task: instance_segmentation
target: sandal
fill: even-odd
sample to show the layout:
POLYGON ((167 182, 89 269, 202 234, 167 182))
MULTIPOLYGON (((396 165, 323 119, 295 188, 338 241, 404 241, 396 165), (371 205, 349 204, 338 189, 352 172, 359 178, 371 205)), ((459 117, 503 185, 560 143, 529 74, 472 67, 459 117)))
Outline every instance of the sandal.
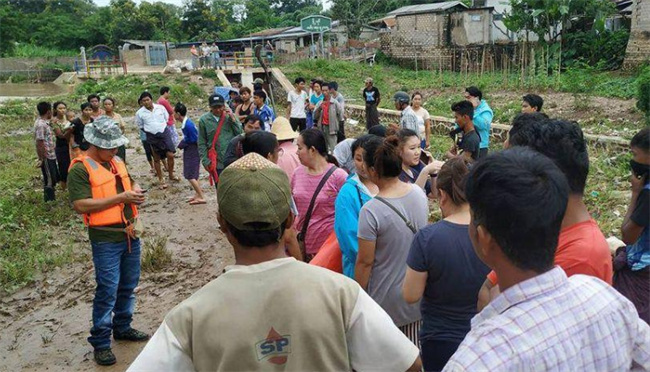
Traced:
POLYGON ((207 202, 205 200, 201 199, 196 199, 189 202, 190 205, 195 205, 206 204, 207 202))

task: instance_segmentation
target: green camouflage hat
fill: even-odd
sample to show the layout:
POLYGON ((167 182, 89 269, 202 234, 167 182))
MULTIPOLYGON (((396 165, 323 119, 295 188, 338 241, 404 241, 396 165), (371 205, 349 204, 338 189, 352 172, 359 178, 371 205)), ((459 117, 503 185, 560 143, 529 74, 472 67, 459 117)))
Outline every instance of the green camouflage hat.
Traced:
POLYGON ((225 168, 219 178, 217 194, 219 213, 224 219, 237 229, 244 231, 277 229, 289 217, 291 194, 289 179, 285 172, 275 164, 256 153, 249 153, 225 168), (263 229, 253 227, 250 223, 267 224, 263 229))
POLYGON ((256 78, 255 80, 254 78, 253 84, 264 84, 264 80, 260 78, 256 78))
POLYGON ((110 117, 104 115, 97 117, 93 122, 89 123, 84 126, 84 137, 85 141, 101 149, 113 149, 125 145, 130 141, 126 138, 122 133, 117 123, 110 117))

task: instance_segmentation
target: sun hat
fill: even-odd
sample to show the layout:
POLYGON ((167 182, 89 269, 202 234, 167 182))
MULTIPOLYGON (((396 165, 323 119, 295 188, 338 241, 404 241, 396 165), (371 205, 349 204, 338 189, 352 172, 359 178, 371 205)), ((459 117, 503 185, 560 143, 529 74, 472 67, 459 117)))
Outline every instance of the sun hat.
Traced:
POLYGON ((255 80, 254 78, 253 84, 264 84, 264 80, 260 78, 256 78, 255 80))
POLYGON ((291 191, 288 176, 280 167, 256 153, 249 153, 225 168, 220 176, 217 191, 218 207, 219 213, 226 221, 237 229, 243 231, 263 231, 277 229, 289 217, 291 201, 291 191), (263 228, 259 228, 259 224, 264 224, 263 228))
POLYGON ((299 135, 299 133, 294 131, 291 127, 289 120, 284 117, 280 116, 273 121, 271 129, 271 133, 275 134, 278 141, 288 140, 297 138, 299 135))
POLYGON ((122 133, 117 123, 111 118, 102 114, 92 122, 85 125, 84 128, 84 139, 89 143, 101 149, 114 149, 127 144, 129 141, 122 133))
POLYGON ((369 77, 365 79, 365 83, 373 83, 373 79, 370 77, 369 77))

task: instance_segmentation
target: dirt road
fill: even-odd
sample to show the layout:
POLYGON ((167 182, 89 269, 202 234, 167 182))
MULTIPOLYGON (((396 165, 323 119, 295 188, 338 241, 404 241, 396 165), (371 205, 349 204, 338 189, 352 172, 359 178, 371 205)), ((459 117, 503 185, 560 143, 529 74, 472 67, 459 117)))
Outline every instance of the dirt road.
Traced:
MULTIPOLYGON (((113 341, 113 349, 119 362, 112 367, 100 367, 94 364, 91 345, 86 342, 91 324, 91 315, 95 284, 89 244, 88 240, 76 243, 81 257, 79 261, 46 274, 33 284, 6 298, 0 300, 0 371, 60 371, 64 370, 85 371, 124 371, 146 344, 113 341)), ((147 200, 140 209, 148 236, 168 235, 167 247, 172 253, 172 263, 159 273, 142 273, 136 296, 137 302, 133 326, 144 331, 153 333, 169 310, 221 273, 224 267, 234 261, 231 248, 216 224, 216 194, 206 178, 200 180, 208 200, 206 205, 191 206, 185 201, 194 194, 186 180, 171 184, 169 189, 161 191, 151 184, 154 180, 143 152, 134 150, 142 145, 134 129, 128 136, 131 140, 127 155, 130 174, 144 187, 149 189, 147 200)), ((182 179, 182 159, 176 158, 176 168, 182 179)), ((193 113, 193 118, 198 118, 198 113, 193 113)))

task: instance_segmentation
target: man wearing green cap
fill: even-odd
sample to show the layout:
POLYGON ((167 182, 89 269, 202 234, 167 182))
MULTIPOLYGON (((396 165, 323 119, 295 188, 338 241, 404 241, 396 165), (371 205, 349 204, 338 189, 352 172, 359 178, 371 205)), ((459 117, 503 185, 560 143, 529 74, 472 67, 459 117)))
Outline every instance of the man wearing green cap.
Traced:
POLYGON ((224 99, 221 95, 213 94, 208 99, 210 111, 199 118, 199 129, 198 146, 201 162, 210 175, 211 179, 211 183, 218 183, 219 175, 225 167, 226 152, 229 144, 232 139, 243 132, 242 126, 234 117, 232 113, 226 112, 224 99))
POLYGON ((135 306, 135 297, 133 292, 139 281, 140 273, 140 243, 136 231, 137 205, 144 203, 144 191, 131 178, 122 159, 116 156, 119 147, 128 143, 117 124, 108 116, 100 116, 93 122, 86 125, 84 129, 84 137, 89 146, 87 153, 73 160, 68 177, 68 187, 74 210, 82 216, 87 227, 92 248, 95 276, 97 285, 93 304, 91 336, 87 339, 94 349, 94 360, 101 365, 110 365, 115 363, 116 359, 111 349, 111 332, 115 340, 144 341, 150 338, 147 334, 132 328, 131 323, 135 306))
POLYGON ((166 371, 176 370, 245 371, 275 370, 298 371, 406 371, 420 371, 419 351, 393 323, 388 315, 352 280, 329 270, 300 262, 286 256, 284 246, 280 243, 285 229, 291 228, 294 219, 290 206, 291 193, 289 179, 282 169, 259 155, 250 153, 227 167, 222 174, 218 189, 218 220, 220 228, 234 249, 235 264, 226 268, 225 273, 205 286, 170 312, 145 348, 130 367, 129 371, 153 370, 166 371))

